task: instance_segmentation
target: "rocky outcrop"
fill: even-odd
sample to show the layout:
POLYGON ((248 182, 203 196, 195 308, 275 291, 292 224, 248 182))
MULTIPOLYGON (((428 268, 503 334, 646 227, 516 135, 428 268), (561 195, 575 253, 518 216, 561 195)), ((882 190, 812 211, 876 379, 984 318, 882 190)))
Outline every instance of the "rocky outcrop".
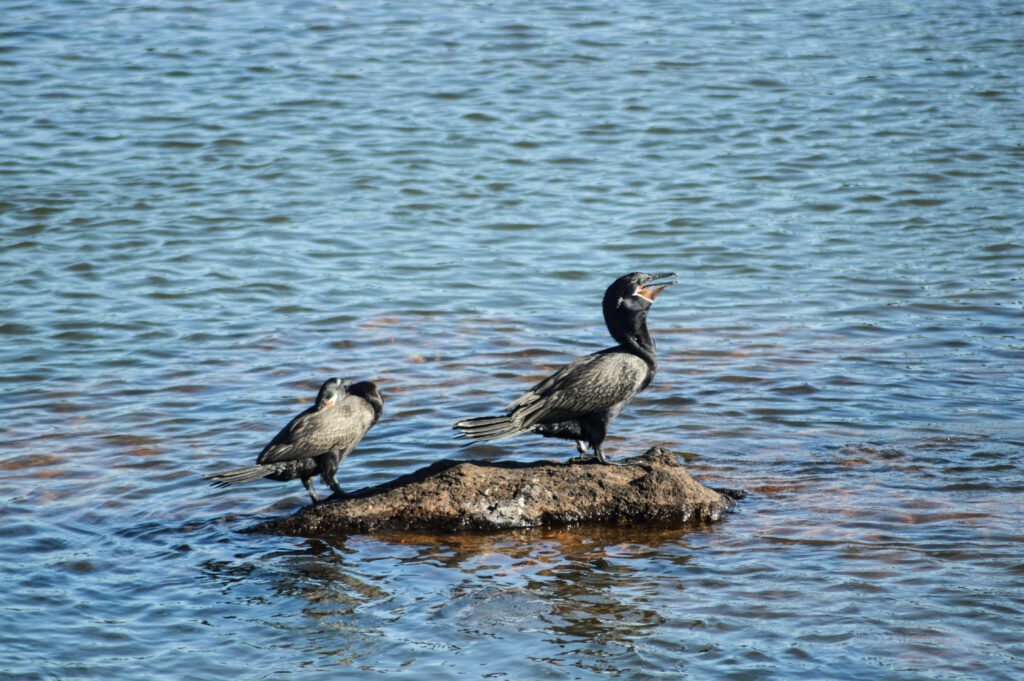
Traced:
POLYGON ((426 530, 439 532, 492 531, 519 528, 584 524, 632 525, 658 523, 674 524, 714 521, 733 505, 737 493, 710 489, 691 477, 674 452, 654 447, 642 455, 613 466, 571 461, 498 462, 443 460, 388 483, 363 490, 343 499, 304 508, 292 516, 263 523, 254 529, 304 537, 340 533, 365 533, 380 530, 426 530))

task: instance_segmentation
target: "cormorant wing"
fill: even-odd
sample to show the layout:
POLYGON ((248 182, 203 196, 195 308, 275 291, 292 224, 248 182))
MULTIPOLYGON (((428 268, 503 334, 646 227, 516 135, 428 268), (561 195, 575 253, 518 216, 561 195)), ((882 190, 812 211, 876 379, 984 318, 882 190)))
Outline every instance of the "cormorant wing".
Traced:
POLYGON ((257 459, 257 464, 266 464, 310 458, 335 450, 347 451, 355 447, 373 423, 374 410, 363 398, 349 395, 332 407, 318 411, 308 410, 295 418, 266 446, 257 459))
POLYGON ((549 377, 538 383, 525 394, 506 408, 525 427, 536 423, 557 421, 574 418, 593 412, 602 411, 634 396, 640 389, 647 377, 650 368, 643 359, 630 353, 612 350, 597 353, 580 358, 562 367, 549 377))

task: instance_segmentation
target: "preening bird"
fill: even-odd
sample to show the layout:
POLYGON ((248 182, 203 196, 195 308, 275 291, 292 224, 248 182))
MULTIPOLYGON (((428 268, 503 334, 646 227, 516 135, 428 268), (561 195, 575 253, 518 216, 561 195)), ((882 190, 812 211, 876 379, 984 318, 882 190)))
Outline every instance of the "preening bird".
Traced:
POLYGON ((506 414, 501 416, 469 418, 455 423, 453 427, 469 438, 480 441, 503 439, 528 432, 575 441, 580 455, 585 457, 588 443, 593 452, 592 458, 601 463, 612 463, 604 454, 601 447, 609 425, 634 396, 649 385, 657 369, 655 344, 648 331, 646 323, 648 310, 655 299, 665 288, 678 282, 674 273, 654 275, 637 272, 620 277, 607 288, 602 303, 604 319, 610 333, 618 345, 578 359, 562 367, 506 407, 506 414))
POLYGON ((339 464, 358 444, 367 432, 380 418, 383 408, 383 397, 377 386, 371 382, 351 383, 338 378, 330 378, 320 388, 315 404, 291 420, 260 453, 256 464, 205 476, 216 486, 225 486, 265 478, 284 482, 300 477, 315 504, 319 500, 312 483, 313 477, 318 474, 337 496, 345 496, 335 477, 339 464))

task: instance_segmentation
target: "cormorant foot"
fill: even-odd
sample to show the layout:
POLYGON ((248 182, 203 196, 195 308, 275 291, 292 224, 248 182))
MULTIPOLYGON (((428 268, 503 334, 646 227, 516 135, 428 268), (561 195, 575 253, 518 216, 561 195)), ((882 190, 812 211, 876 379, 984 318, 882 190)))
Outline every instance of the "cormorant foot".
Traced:
POLYGON ((625 464, 608 459, 602 452, 601 454, 586 456, 574 457, 570 459, 570 463, 583 463, 588 464, 593 463, 605 465, 625 465, 625 464))
POLYGON ((597 448, 595 452, 595 460, 600 463, 606 465, 621 465, 607 458, 604 453, 602 449, 597 448))

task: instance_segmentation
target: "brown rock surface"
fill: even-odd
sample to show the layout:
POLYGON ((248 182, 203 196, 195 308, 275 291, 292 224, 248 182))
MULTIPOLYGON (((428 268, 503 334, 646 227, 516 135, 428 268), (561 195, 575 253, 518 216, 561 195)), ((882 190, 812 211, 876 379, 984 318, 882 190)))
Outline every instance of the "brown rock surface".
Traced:
POLYGON ((673 451, 653 447, 641 456, 630 458, 617 467, 572 461, 495 462, 443 460, 395 480, 354 494, 347 498, 301 509, 295 515, 262 523, 255 530, 302 536, 342 533, 364 533, 378 530, 491 531, 519 528, 592 523, 621 525, 715 521, 734 504, 732 495, 711 489, 692 478, 673 451))
POLYGON ((621 466, 604 466, 577 460, 520 462, 455 461, 446 459, 386 483, 364 489, 348 498, 302 509, 291 516, 263 522, 253 529, 303 537, 336 534, 368 533, 377 529, 429 530, 447 533, 464 530, 489 531, 519 527, 533 527, 588 523, 622 525, 652 523, 679 523, 717 520, 734 503, 731 495, 719 493, 693 479, 674 452, 654 447, 641 456, 625 460, 621 466))

